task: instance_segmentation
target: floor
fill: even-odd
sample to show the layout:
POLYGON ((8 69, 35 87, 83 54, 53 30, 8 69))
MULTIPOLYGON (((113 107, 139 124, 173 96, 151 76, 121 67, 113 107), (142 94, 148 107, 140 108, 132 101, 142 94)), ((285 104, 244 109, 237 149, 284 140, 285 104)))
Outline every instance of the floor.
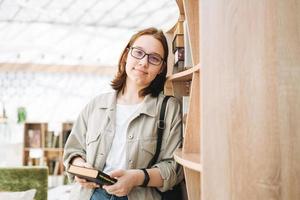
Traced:
POLYGON ((52 188, 48 190, 48 200, 65 200, 69 199, 69 195, 72 187, 74 186, 72 185, 62 185, 60 186, 59 186, 52 188))

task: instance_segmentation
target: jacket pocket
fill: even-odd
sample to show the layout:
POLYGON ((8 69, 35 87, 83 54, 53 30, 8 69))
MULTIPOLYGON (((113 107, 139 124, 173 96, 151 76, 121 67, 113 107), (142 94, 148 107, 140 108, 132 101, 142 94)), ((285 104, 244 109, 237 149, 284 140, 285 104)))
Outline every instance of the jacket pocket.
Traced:
POLYGON ((87 142, 86 140, 87 145, 89 145, 99 140, 100 140, 101 132, 103 132, 99 130, 97 131, 92 132, 88 131, 87 134, 87 142))
POLYGON ((142 147, 143 152, 147 154, 147 155, 154 156, 156 149, 156 139, 151 140, 143 141, 141 145, 142 147))

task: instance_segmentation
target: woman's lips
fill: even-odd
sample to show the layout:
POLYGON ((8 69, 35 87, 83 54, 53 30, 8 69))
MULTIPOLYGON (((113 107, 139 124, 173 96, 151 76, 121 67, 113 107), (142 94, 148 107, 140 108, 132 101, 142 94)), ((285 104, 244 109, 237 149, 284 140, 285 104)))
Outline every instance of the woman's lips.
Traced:
POLYGON ((148 73, 140 69, 134 68, 135 71, 141 74, 146 74, 148 73))

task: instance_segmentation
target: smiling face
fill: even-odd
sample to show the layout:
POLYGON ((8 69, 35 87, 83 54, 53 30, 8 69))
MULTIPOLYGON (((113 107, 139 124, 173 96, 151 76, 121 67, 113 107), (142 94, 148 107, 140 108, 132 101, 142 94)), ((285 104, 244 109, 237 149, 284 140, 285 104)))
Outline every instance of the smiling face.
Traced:
POLYGON ((132 89, 136 89, 139 90, 139 96, 145 96, 149 94, 154 97, 156 97, 163 91, 165 82, 166 81, 167 67, 168 63, 167 62, 169 53, 167 40, 163 31, 153 27, 151 27, 139 31, 132 36, 122 52, 118 64, 118 70, 114 78, 111 83, 112 88, 118 92, 116 93, 124 93, 125 89, 129 87, 132 89), (149 63, 146 61, 150 61, 149 63))
POLYGON ((127 76, 126 85, 133 84, 140 89, 145 88, 150 84, 161 71, 162 63, 155 65, 148 62, 149 56, 153 59, 158 58, 154 56, 157 56, 164 59, 164 50, 161 42, 150 35, 143 35, 138 38, 135 41, 132 45, 133 48, 128 49, 126 65, 125 68, 127 76), (133 56, 132 51, 136 48, 138 54, 143 53, 150 54, 152 55, 145 55, 143 58, 139 59, 133 56))

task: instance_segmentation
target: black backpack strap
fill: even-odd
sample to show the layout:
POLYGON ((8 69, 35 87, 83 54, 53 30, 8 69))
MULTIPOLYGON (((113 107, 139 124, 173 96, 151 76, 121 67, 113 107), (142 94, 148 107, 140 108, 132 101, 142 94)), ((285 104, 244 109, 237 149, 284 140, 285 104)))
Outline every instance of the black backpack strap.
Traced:
POLYGON ((165 119, 165 113, 167 102, 170 97, 171 96, 165 96, 164 98, 161 106, 159 120, 157 126, 157 140, 156 151, 152 159, 148 165, 148 169, 149 168, 156 163, 157 160, 161 149, 162 140, 163 132, 165 128, 165 122, 164 117, 165 119))

